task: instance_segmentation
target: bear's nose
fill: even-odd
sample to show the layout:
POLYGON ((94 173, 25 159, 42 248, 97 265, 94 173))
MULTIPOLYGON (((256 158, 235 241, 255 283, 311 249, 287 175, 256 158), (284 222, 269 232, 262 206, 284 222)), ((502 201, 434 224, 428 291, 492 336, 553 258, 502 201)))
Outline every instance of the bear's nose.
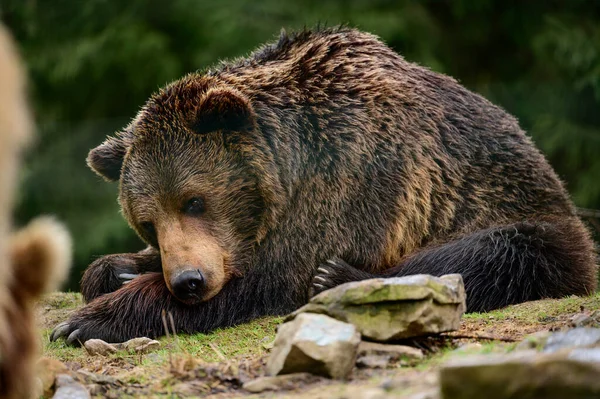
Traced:
POLYGON ((181 299, 188 299, 189 297, 198 296, 204 288, 204 279, 200 270, 188 270, 181 273, 173 280, 171 285, 175 296, 181 299))

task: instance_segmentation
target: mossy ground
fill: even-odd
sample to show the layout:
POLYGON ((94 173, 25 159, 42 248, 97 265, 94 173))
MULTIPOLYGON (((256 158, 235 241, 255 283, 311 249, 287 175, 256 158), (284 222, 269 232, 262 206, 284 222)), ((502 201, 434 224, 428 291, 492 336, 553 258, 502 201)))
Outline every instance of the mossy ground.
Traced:
POLYGON ((73 293, 55 293, 47 296, 38 308, 38 318, 42 331, 43 355, 63 362, 72 370, 85 370, 93 373, 114 377, 118 383, 104 387, 99 396, 118 397, 191 397, 196 396, 225 398, 242 396, 256 397, 304 397, 313 399, 342 396, 359 386, 364 387, 388 384, 394 393, 405 394, 435 383, 435 371, 460 344, 478 341, 482 345, 470 348, 467 353, 507 352, 513 349, 516 341, 531 333, 543 330, 557 330, 569 326, 573 316, 585 310, 590 311, 600 309, 600 293, 584 298, 576 297, 530 302, 483 314, 473 313, 464 315, 460 331, 442 340, 422 341, 414 343, 427 349, 428 357, 415 367, 398 366, 391 369, 357 370, 352 381, 344 384, 323 380, 315 384, 300 385, 296 391, 263 394, 258 396, 250 395, 242 389, 240 375, 252 378, 263 374, 269 347, 283 318, 263 318, 240 326, 218 330, 208 334, 182 335, 160 339, 161 346, 159 350, 143 355, 121 351, 107 356, 91 356, 82 348, 69 347, 62 341, 50 343, 48 337, 53 326, 67 318, 69 313, 82 304, 81 295, 73 293))

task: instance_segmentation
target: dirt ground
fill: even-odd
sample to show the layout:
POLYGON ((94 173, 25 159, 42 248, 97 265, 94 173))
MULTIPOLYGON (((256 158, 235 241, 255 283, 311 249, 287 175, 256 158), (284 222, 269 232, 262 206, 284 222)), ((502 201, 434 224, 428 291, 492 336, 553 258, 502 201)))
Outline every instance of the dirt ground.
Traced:
MULTIPOLYGON (((87 386, 94 397, 121 398, 125 397, 172 398, 182 397, 231 398, 362 398, 375 397, 381 389, 402 398, 436 398, 437 369, 450 357, 461 354, 460 346, 470 353, 509 352, 527 335, 544 330, 554 331, 571 328, 575 317, 600 309, 600 294, 585 298, 571 297, 559 300, 544 300, 517 305, 489 313, 464 315, 460 330, 437 337, 427 337, 400 342, 421 348, 427 353, 425 359, 411 364, 404 362, 389 365, 386 369, 356 368, 350 381, 341 382, 313 376, 299 378, 282 391, 253 394, 241 388, 244 382, 263 375, 269 348, 282 318, 264 318, 245 325, 216 331, 212 333, 160 338, 161 348, 145 355, 120 351, 107 356, 89 355, 84 348, 67 347, 63 341, 50 343, 48 339, 52 327, 67 318, 70 312, 82 305, 81 296, 71 293, 53 293, 38 306, 38 319, 41 330, 45 370, 45 380, 51 381, 54 370, 46 365, 56 359, 59 371, 68 373, 87 386)), ((51 396, 53 388, 47 382, 46 397, 51 396)))

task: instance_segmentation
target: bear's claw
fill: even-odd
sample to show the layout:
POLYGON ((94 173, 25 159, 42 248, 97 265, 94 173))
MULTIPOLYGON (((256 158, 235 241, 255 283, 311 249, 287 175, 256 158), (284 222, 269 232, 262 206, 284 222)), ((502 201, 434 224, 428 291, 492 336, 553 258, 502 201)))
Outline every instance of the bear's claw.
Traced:
POLYGON ((93 338, 95 337, 85 335, 80 327, 77 323, 67 321, 61 323, 55 327, 50 336, 50 341, 52 342, 56 341, 60 338, 64 338, 67 344, 75 346, 79 346, 89 339, 93 338))
POLYGON ((317 273, 313 278, 309 292, 310 298, 322 292, 342 284, 354 281, 359 281, 375 277, 377 277, 367 272, 354 268, 341 259, 337 258, 333 258, 320 265, 317 269, 317 273))
POLYGON ((85 326, 85 323, 71 321, 67 321, 59 324, 55 327, 50 336, 50 341, 53 342, 63 337, 68 345, 77 346, 81 346, 88 340, 94 338, 106 339, 103 335, 101 330, 85 326))
POLYGON ((346 262, 338 258, 334 258, 321 265, 317 269, 317 273, 313 278, 309 294, 312 297, 324 291, 346 282, 345 273, 350 267, 346 262))
POLYGON ((68 322, 63 322, 59 324, 53 329, 53 330, 50 336, 50 341, 52 342, 56 341, 59 337, 66 336, 70 331, 70 326, 68 322))
POLYGON ((73 345, 82 344, 82 343, 79 337, 80 335, 80 330, 78 329, 76 329, 70 333, 67 338, 66 341, 68 344, 73 345))
POLYGON ((140 276, 142 274, 126 273, 122 273, 118 275, 118 276, 122 283, 122 285, 125 285, 129 283, 134 279, 140 276))

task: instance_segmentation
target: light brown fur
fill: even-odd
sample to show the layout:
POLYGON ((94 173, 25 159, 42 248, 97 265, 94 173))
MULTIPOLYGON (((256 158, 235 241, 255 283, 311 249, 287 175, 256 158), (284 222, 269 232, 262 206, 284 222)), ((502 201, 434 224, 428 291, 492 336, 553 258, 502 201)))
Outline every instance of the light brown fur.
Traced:
POLYGON ((0 399, 19 399, 31 397, 34 393, 34 362, 38 352, 36 331, 33 316, 35 302, 43 292, 56 287, 65 278, 70 262, 70 238, 63 226, 50 218, 39 218, 25 228, 11 235, 11 212, 18 168, 21 152, 30 140, 32 133, 31 116, 26 102, 24 73, 8 34, 0 25, 0 399))

